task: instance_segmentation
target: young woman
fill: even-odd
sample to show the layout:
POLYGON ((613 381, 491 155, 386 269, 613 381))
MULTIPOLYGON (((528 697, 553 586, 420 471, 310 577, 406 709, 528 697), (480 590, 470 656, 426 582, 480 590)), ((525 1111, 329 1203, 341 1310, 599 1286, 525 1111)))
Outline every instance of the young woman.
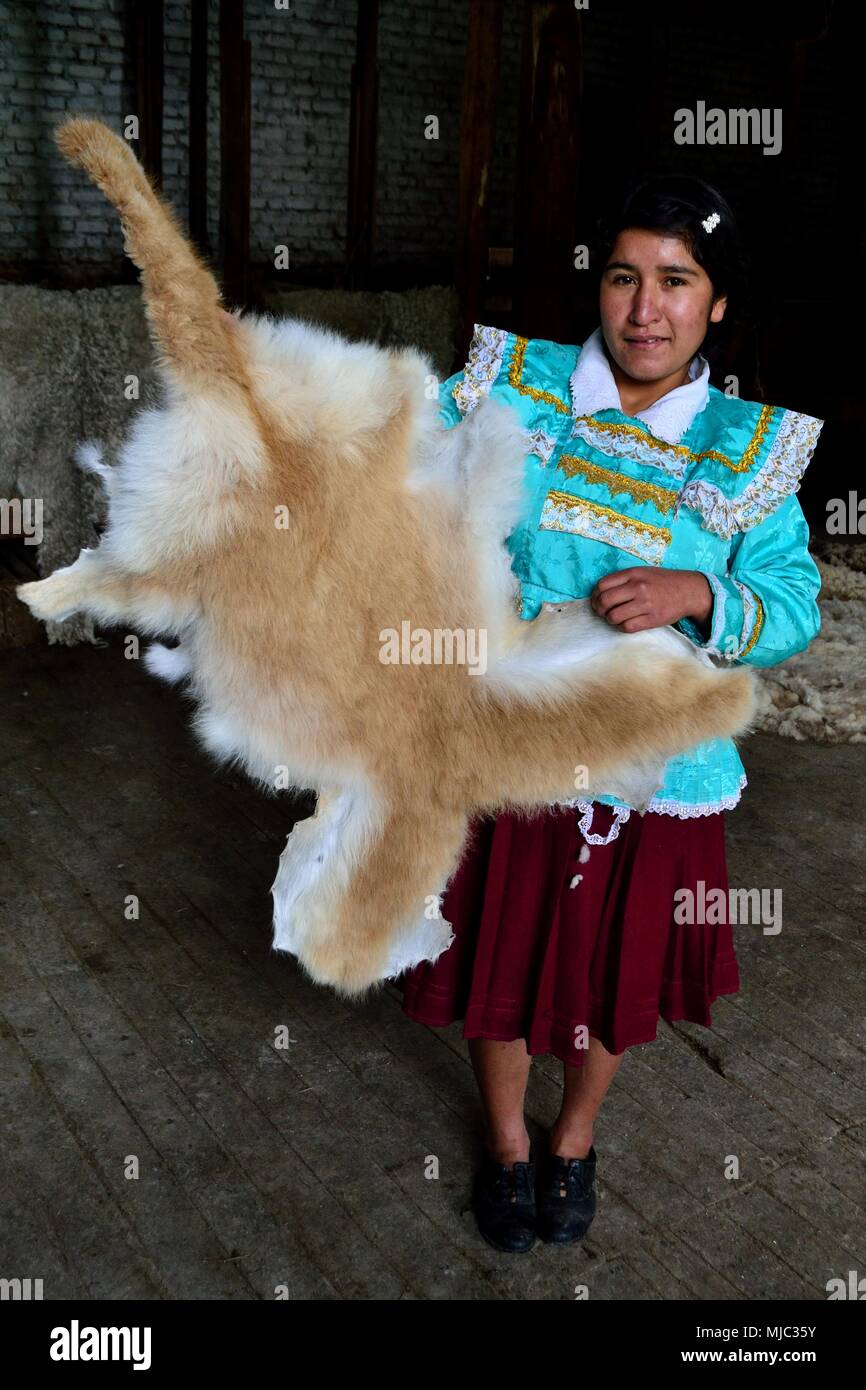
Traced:
MULTIPOLYGON (((454 425, 487 394, 510 403, 526 427, 532 504, 508 542, 521 585, 521 616, 532 621, 543 603, 589 597, 599 617, 627 633, 672 623, 720 659, 770 667, 805 647, 818 631, 819 574, 807 551, 808 529, 795 493, 823 423, 794 411, 747 402, 710 386, 708 361, 700 354, 734 306, 742 283, 742 254, 732 211, 720 193, 702 180, 684 177, 649 180, 633 191, 602 239, 598 328, 580 349, 477 325, 466 367, 441 388, 443 420, 454 425)), ((462 1018, 486 1120, 486 1152, 475 1182, 473 1207, 482 1235, 500 1250, 526 1251, 539 1236, 566 1244, 583 1237, 596 1211, 594 1121, 627 1048, 655 1040, 658 1018, 711 1025, 710 1004, 740 988, 731 925, 680 925, 675 915, 677 889, 727 889, 723 818, 747 782, 733 742, 718 739, 672 761, 647 813, 639 815, 609 796, 524 816, 479 817, 441 907, 456 936, 447 952, 401 976, 404 1012, 435 1028, 462 1018), (524 1098, 532 1054, 549 1052, 563 1061, 564 1097, 537 1175, 524 1118, 524 1098)))

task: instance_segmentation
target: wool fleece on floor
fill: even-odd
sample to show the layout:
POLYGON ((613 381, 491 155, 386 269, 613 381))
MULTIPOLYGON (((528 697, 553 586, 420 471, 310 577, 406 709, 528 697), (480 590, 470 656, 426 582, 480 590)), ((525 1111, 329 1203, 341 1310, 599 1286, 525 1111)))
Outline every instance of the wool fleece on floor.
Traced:
POLYGON ((81 613, 178 642, 150 650, 152 670, 185 681, 196 702, 195 728, 203 745, 219 759, 234 760, 262 785, 316 789, 318 812, 291 832, 274 883, 274 946, 296 956, 312 978, 350 996, 446 949, 453 935, 438 909, 475 813, 561 803, 607 791, 641 808, 661 783, 665 760, 705 740, 741 733, 753 713, 752 678, 746 670, 719 670, 672 627, 628 636, 610 628, 583 602, 546 606, 532 622, 517 616, 518 586, 504 542, 522 513, 526 441, 509 407, 487 400, 452 430, 440 422, 431 362, 418 352, 350 342, 305 322, 226 313, 217 283, 123 139, 99 121, 70 117, 54 136, 64 157, 87 172, 120 214, 126 250, 138 268, 164 389, 162 404, 140 410, 112 467, 93 445, 80 450, 80 462, 104 476, 109 517, 99 545, 42 581, 20 585, 18 593, 41 620, 81 613))

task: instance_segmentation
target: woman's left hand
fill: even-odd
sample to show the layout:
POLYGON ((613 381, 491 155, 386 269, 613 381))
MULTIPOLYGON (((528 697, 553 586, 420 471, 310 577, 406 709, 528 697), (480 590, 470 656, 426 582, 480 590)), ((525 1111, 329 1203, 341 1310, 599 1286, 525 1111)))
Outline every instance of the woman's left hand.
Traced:
POLYGON ((648 566, 634 566, 617 571, 602 577, 589 598, 595 612, 613 626, 624 632, 636 632, 675 623, 686 617, 703 626, 707 625, 713 610, 713 593, 703 573, 686 570, 669 570, 648 566))

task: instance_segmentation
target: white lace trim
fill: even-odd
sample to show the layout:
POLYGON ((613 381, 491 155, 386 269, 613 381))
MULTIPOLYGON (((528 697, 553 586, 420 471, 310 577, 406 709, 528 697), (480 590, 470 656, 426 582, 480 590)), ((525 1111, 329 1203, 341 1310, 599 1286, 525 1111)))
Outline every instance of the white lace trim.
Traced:
POLYGON ((647 807, 649 811, 675 816, 680 819, 688 819, 717 813, 723 810, 731 809, 737 805, 747 784, 747 775, 743 774, 735 791, 720 798, 716 803, 689 803, 670 798, 666 799, 654 796, 647 807))
POLYGON ((532 431, 523 431, 528 447, 528 452, 536 455, 544 466, 548 465, 557 442, 556 438, 539 428, 532 431))
POLYGON ((452 395, 461 413, 465 416, 475 407, 483 396, 488 395, 499 373, 508 336, 507 331, 475 323, 463 376, 453 388, 452 395))
POLYGON ((701 513, 705 528, 728 540, 736 532, 750 530, 778 508, 787 497, 798 490, 802 476, 814 452, 824 421, 798 412, 786 410, 768 455, 752 480, 738 497, 729 498, 714 484, 699 480, 689 482, 681 492, 677 507, 684 505, 701 513))
POLYGON ((607 845, 618 837, 621 826, 629 820, 632 807, 613 807, 615 819, 606 837, 590 831, 594 812, 594 803, 578 799, 577 806, 583 813, 578 822, 578 827, 587 844, 600 845, 607 845))
POLYGON ((743 603, 743 622, 740 645, 734 656, 739 657, 746 647, 751 637, 757 617, 757 610, 754 593, 749 587, 740 581, 733 579, 732 581, 739 592, 743 603))
MULTIPOLYGON (((736 790, 720 798, 715 802, 694 803, 681 801, 675 798, 661 798, 657 795, 653 796, 647 806, 647 812, 669 815, 682 819, 690 819, 714 814, 731 809, 738 804, 748 783, 746 775, 742 774, 736 790)), ((601 844, 617 838, 621 824, 626 822, 634 808, 610 806, 614 813, 624 812, 611 829, 608 838, 586 834, 584 824, 591 825, 593 803, 581 798, 558 804, 577 809, 583 813, 578 826, 588 843, 601 844)))
POLYGON ((567 532, 602 542, 659 566, 671 541, 671 531, 665 528, 637 521, 626 515, 575 496, 552 490, 545 498, 537 529, 567 532))
POLYGON ((704 650, 720 655, 719 645, 724 633, 726 593, 718 576, 712 572, 706 571, 701 571, 710 585, 714 598, 713 620, 711 634, 704 650))
POLYGON ((571 437, 578 437, 585 443, 604 454, 628 458, 668 472, 681 482, 690 461, 689 455, 679 455, 672 451, 674 446, 665 445, 653 448, 637 434, 602 429, 594 422, 576 418, 571 433, 571 437))

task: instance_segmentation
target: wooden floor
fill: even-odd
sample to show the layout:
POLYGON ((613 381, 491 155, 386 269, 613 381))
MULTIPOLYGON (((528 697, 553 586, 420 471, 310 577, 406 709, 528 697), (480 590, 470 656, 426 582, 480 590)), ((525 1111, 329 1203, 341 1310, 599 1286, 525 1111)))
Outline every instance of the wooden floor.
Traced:
MULTIPOLYGON (((430 1031, 406 1019, 391 986, 362 1007, 350 1007, 302 979, 292 959, 269 954, 270 887, 291 806, 260 795, 239 776, 216 772, 187 732, 188 705, 127 660, 116 638, 107 648, 35 648, 1 655, 2 791, 0 798, 0 1161, 0 1277, 43 1278, 45 1298, 272 1299, 279 1285, 294 1299, 573 1299, 580 1283, 594 1299, 825 1299, 827 1279, 866 1269, 864 927, 866 920, 866 746, 823 748, 758 737, 744 751, 754 786, 729 823, 733 884, 783 888, 784 924, 779 936, 737 927, 743 991, 714 1005, 714 1028, 660 1023, 657 1042, 629 1051, 603 1108, 598 1133, 600 1207, 588 1240, 565 1250, 539 1245, 523 1258, 499 1255, 479 1238, 467 1202, 479 1135, 478 1106, 461 1025, 430 1031), (723 1176, 729 1155, 739 1158, 739 1180, 723 1176), (438 1180, 424 1177, 428 1156, 438 1159, 438 1180), (128 919, 127 897, 140 900, 139 920, 128 919), (279 1027, 288 1029, 288 1048, 273 1047, 279 1027)), ((533 1065, 527 1109, 535 1123, 549 1124, 558 1107, 562 1066, 546 1056, 533 1065)))

